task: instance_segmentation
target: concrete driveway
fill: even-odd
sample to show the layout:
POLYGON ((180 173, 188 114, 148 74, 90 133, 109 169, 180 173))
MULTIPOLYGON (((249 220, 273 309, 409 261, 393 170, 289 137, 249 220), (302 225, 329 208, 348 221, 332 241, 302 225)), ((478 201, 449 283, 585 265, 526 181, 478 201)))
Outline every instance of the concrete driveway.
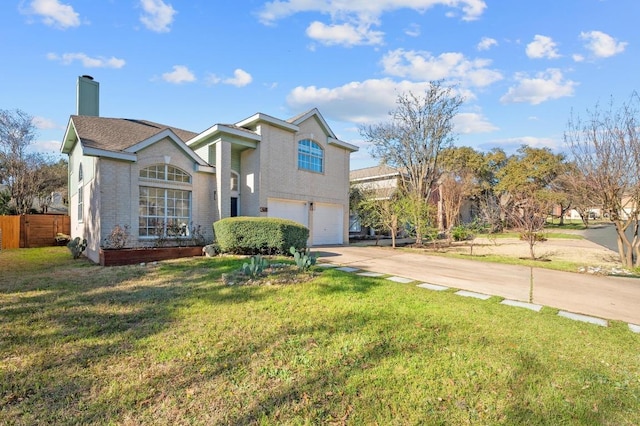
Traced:
POLYGON ((640 325, 640 279, 611 277, 556 271, 521 266, 507 265, 435 256, 384 247, 366 246, 331 246, 316 248, 319 255, 319 263, 323 262, 402 277, 409 278, 418 282, 433 284, 547 306, 575 313, 640 325))

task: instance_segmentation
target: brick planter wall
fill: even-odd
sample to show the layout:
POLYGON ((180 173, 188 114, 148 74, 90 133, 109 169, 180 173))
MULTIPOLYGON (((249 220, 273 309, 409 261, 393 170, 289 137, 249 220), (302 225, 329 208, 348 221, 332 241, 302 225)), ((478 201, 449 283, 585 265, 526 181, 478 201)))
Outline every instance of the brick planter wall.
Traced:
POLYGON ((152 248, 126 249, 106 250, 100 249, 100 265, 105 266, 114 266, 134 264, 187 257, 202 256, 202 246, 195 246, 193 247, 174 247, 152 248))

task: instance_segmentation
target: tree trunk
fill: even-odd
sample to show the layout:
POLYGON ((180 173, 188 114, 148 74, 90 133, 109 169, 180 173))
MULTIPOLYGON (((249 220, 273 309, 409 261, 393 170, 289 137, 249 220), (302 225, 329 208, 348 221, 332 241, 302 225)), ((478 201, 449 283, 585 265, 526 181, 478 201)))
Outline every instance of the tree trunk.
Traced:
POLYGON ((529 244, 530 257, 535 260, 536 258, 534 250, 535 240, 535 234, 531 233, 530 233, 528 242, 529 244))
POLYGON ((622 265, 626 268, 630 268, 633 267, 633 255, 631 243, 628 240, 625 233, 625 226, 623 221, 614 221, 617 235, 617 241, 618 251, 622 265))

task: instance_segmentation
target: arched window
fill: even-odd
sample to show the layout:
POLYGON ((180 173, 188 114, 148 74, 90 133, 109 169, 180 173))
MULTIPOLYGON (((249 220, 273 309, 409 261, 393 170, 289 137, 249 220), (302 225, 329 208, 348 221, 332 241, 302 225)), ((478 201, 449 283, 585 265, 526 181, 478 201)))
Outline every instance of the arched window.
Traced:
POLYGON ((298 168, 302 170, 307 170, 320 173, 323 173, 323 164, 324 152, 318 144, 309 139, 305 139, 298 142, 298 168))
POLYGON ((191 175, 176 167, 166 164, 156 164, 140 170, 140 177, 150 179, 175 182, 191 183, 191 175))
POLYGON ((191 175, 176 167, 166 164, 156 164, 140 170, 140 177, 149 181, 147 185, 139 187, 139 225, 138 229, 140 237, 188 237, 190 233, 192 203, 190 190, 165 187, 164 183, 191 183, 191 175))

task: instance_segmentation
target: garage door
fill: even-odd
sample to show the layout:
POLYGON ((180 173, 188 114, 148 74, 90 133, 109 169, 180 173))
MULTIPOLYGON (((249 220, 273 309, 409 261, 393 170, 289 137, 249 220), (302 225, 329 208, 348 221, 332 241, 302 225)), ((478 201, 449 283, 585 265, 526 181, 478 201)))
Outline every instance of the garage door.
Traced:
POLYGON ((268 217, 272 217, 289 219, 308 227, 308 219, 307 206, 305 202, 279 199, 268 199, 268 217))
POLYGON ((315 203, 313 213, 312 245, 338 244, 343 244, 343 206, 336 204, 315 203))

